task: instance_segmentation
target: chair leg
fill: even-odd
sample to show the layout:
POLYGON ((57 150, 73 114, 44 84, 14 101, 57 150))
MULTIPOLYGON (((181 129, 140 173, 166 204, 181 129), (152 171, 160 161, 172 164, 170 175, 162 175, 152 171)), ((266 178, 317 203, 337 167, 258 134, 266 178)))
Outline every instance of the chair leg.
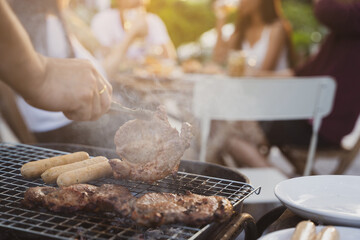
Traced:
MULTIPOLYGON (((315 157, 317 144, 318 138, 318 134, 316 130, 315 129, 315 123, 313 126, 313 131, 311 139, 306 162, 305 169, 303 173, 304 177, 305 176, 311 175, 311 171, 312 173, 315 157)), ((320 125, 321 124, 317 125, 320 126, 320 125)), ((320 120, 321 122, 321 119, 320 120)))
POLYGON ((333 174, 340 175, 338 174, 343 174, 353 162, 359 153, 360 147, 360 137, 357 141, 357 142, 350 152, 345 156, 341 158, 339 164, 337 168, 333 173, 333 174))
POLYGON ((285 156, 285 157, 291 164, 295 169, 295 173, 299 175, 303 175, 305 168, 306 162, 306 158, 300 158, 300 159, 293 156, 294 155, 290 152, 292 151, 285 148, 284 149, 280 149, 282 154, 285 156))
POLYGON ((290 162, 291 162, 295 169, 295 173, 299 175, 303 175, 305 169, 306 161, 305 159, 299 159, 293 158, 295 159, 291 159, 290 162))

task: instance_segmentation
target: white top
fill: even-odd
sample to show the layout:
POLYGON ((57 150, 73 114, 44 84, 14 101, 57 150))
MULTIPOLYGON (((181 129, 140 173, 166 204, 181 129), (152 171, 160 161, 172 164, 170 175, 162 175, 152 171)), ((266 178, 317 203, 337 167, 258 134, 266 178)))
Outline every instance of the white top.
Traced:
MULTIPOLYGON (((271 28, 269 27, 264 27, 260 39, 252 46, 250 46, 249 42, 245 40, 242 45, 242 50, 246 53, 248 60, 249 64, 253 63, 255 69, 260 69, 265 59, 268 47, 269 47, 270 37, 271 28)), ((274 70, 277 71, 283 70, 288 68, 287 48, 285 46, 281 51, 279 58, 274 70)))
MULTIPOLYGON (((24 98, 18 97, 17 102, 19 109, 29 130, 36 132, 44 132, 54 130, 69 124, 73 121, 66 118, 62 112, 52 112, 43 110, 33 107, 25 102, 24 98)), ((61 23, 57 17, 50 14, 47 18, 47 36, 48 56, 58 58, 66 58, 66 43, 65 34, 61 23)), ((73 38, 70 38, 74 52, 76 58, 87 59, 91 61, 96 69, 105 76, 105 72, 95 59, 91 55, 87 50, 85 50, 77 40, 73 38)))
MULTIPOLYGON (((120 15, 119 11, 115 9, 108 9, 97 14, 93 17, 91 24, 91 28, 96 38, 97 38, 101 45, 105 46, 110 47, 121 42, 124 38, 126 33, 122 26, 120 15)), ((143 45, 141 46, 133 44, 128 51, 128 57, 133 58, 138 58, 144 56, 147 48, 153 46, 157 46, 168 43, 170 39, 165 25, 159 17, 151 13, 147 13, 146 19, 148 26, 148 34, 145 40, 145 46, 143 45)))

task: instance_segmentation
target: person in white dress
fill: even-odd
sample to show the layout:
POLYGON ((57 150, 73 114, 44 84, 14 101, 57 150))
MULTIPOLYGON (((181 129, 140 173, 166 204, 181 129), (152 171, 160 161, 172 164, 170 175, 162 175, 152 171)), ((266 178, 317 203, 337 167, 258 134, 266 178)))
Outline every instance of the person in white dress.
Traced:
POLYGON ((109 77, 113 76, 121 63, 128 59, 140 62, 144 60, 145 56, 150 53, 159 57, 174 60, 176 57, 176 52, 169 36, 165 25, 157 15, 146 12, 146 0, 116 0, 117 8, 108 9, 100 12, 93 17, 91 24, 91 28, 95 36, 104 49, 107 49, 102 57, 103 65, 109 77))
MULTIPOLYGON (((220 8, 215 8, 216 17, 217 41, 213 51, 213 60, 219 63, 226 63, 228 57, 231 51, 243 51, 246 57, 245 76, 266 76, 276 72, 279 75, 287 75, 294 63, 294 58, 290 35, 291 29, 289 24, 281 14, 281 5, 280 0, 241 0, 237 8, 237 18, 235 22, 235 30, 229 39, 225 40, 222 34, 222 28, 225 24, 227 19, 227 13, 220 8)), ((267 153, 266 142, 262 127, 266 127, 263 123, 251 122, 222 123, 217 122, 214 128, 216 132, 214 136, 220 136, 226 134, 222 143, 218 148, 217 152, 211 154, 213 158, 217 158, 230 155, 238 166, 265 167, 270 166, 268 162, 252 161, 252 156, 257 156, 259 152, 267 153)))
POLYGON ((285 70, 293 66, 293 55, 290 34, 290 26, 281 14, 280 4, 280 0, 243 0, 239 3, 234 32, 229 40, 225 40, 222 34, 222 28, 226 22, 227 16, 225 12, 220 9, 215 9, 217 19, 216 23, 217 37, 217 41, 213 53, 213 59, 217 62, 225 62, 230 51, 235 50, 243 50, 247 58, 247 63, 252 69, 251 75, 256 75, 268 71, 278 71, 285 70))

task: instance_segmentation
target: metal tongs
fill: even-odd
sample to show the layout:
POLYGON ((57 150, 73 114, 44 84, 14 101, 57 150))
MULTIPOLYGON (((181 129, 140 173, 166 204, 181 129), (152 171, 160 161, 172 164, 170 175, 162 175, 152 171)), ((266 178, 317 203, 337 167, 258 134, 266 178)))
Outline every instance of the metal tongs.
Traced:
POLYGON ((130 108, 126 107, 120 103, 114 100, 112 100, 110 108, 111 110, 120 112, 131 115, 137 119, 146 120, 150 120, 152 117, 154 113, 152 111, 140 108, 130 108))

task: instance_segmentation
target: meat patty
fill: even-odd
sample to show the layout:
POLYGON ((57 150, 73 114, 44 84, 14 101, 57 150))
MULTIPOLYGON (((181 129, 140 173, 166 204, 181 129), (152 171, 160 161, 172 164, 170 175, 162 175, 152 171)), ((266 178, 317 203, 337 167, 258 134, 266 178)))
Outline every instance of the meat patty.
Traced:
POLYGON ((133 206, 132 219, 138 224, 146 226, 156 226, 164 224, 179 223, 183 223, 193 225, 200 225, 208 223, 215 220, 219 221, 228 219, 233 214, 233 207, 229 200, 225 198, 217 196, 205 196, 189 193, 182 195, 167 193, 147 193, 136 200, 133 206))
POLYGON ((177 172, 180 160, 186 149, 190 146, 190 142, 193 136, 191 130, 191 125, 188 123, 183 123, 180 136, 176 129, 171 127, 168 121, 166 112, 163 107, 159 107, 150 121, 137 119, 127 122, 119 128, 115 136, 116 151, 123 160, 113 159, 109 161, 114 173, 114 178, 136 180, 148 182, 152 182, 163 178, 173 173, 177 172))

